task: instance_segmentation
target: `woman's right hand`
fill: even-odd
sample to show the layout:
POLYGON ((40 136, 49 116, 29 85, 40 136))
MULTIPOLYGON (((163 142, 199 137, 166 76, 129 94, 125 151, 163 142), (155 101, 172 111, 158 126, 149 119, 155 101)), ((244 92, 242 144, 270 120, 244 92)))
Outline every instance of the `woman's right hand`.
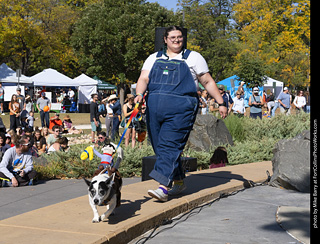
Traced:
POLYGON ((137 103, 141 103, 143 98, 142 97, 141 95, 137 95, 134 100, 135 105, 137 103))

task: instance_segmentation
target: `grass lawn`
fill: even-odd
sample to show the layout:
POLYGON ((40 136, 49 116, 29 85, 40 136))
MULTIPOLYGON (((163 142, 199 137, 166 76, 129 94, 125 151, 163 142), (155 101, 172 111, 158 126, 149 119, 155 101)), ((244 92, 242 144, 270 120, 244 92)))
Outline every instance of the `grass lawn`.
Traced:
MULTIPOLYGON (((90 124, 90 114, 88 113, 62 113, 60 114, 60 118, 63 122, 65 115, 69 115, 72 121, 74 126, 86 124, 90 124)), ((10 117, 9 113, 6 113, 6 115, 1 115, 3 122, 7 129, 9 129, 10 125, 10 117)), ((37 126, 41 127, 40 113, 35 113, 34 116, 36 118, 34 126, 37 126)), ((53 117, 55 113, 50 113, 50 114, 49 118, 53 117)))

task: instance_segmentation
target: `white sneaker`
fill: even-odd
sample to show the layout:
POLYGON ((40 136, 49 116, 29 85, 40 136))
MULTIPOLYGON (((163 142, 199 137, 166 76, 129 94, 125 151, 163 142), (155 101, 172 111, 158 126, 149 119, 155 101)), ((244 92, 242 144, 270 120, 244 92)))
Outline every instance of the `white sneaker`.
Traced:
POLYGON ((152 197, 160 201, 164 202, 168 201, 168 193, 164 188, 160 187, 156 190, 148 190, 148 194, 152 197))
POLYGON ((0 114, 3 115, 5 115, 5 113, 0 114))
POLYGON ((173 186, 168 192, 168 194, 171 196, 180 194, 180 193, 186 189, 186 187, 184 183, 184 181, 176 183, 175 182, 173 186))

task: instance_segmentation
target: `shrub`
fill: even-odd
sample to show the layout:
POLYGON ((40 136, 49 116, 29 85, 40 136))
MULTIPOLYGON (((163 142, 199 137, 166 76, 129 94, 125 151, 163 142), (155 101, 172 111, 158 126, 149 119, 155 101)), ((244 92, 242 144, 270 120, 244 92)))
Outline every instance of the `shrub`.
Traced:
MULTIPOLYGON (((273 155, 272 151, 276 142, 282 139, 291 138, 305 130, 310 130, 310 118, 309 114, 301 113, 298 115, 290 115, 292 116, 279 115, 270 119, 252 119, 247 117, 239 118, 236 116, 230 116, 224 120, 234 140, 234 146, 224 145, 227 149, 228 155, 228 160, 231 165, 263 161, 272 159, 273 155)), ((93 174, 100 162, 100 158, 95 156, 92 161, 87 160, 81 161, 80 156, 83 151, 89 144, 84 144, 80 145, 73 145, 67 153, 62 152, 58 152, 41 157, 39 161, 44 161, 41 163, 35 163, 35 168, 38 173, 39 178, 62 178, 66 177, 71 178, 87 177, 90 178, 93 174)), ((124 148, 124 157, 119 170, 123 177, 141 176, 142 161, 142 157, 155 155, 151 146, 145 146, 140 149, 128 147, 124 148)), ((200 152, 189 149, 185 149, 184 156, 197 157, 198 169, 205 169, 209 167, 209 161, 215 148, 212 151, 200 152)))

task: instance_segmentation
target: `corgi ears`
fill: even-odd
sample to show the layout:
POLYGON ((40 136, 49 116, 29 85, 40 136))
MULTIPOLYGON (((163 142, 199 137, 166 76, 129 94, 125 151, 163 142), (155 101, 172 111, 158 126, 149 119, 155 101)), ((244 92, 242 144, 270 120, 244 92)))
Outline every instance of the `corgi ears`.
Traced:
POLYGON ((91 181, 87 180, 88 179, 83 178, 86 184, 89 186, 91 185, 91 181))

